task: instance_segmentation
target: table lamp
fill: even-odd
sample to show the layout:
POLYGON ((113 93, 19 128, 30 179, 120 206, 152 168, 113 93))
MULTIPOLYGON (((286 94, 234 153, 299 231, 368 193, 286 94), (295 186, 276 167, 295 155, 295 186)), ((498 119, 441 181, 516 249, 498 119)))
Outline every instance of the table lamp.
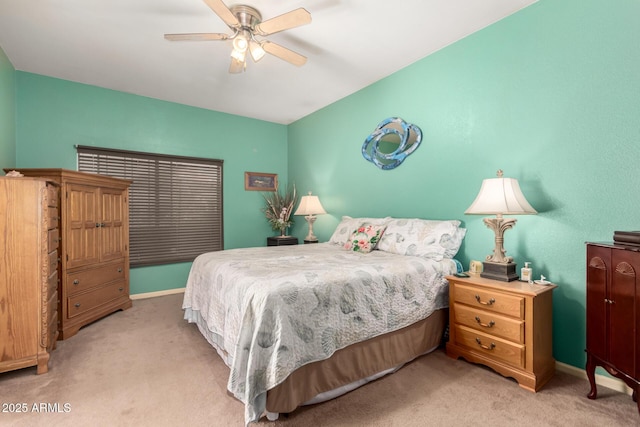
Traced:
POLYGON ((315 215, 322 214, 327 214, 320 202, 318 197, 309 192, 307 196, 302 196, 299 206, 294 215, 304 215, 309 227, 308 234, 303 241, 306 243, 317 243, 318 241, 317 237, 313 233, 313 224, 316 219, 315 215))
POLYGON ((503 246, 504 238, 504 232, 515 225, 516 219, 510 218, 503 218, 504 215, 536 214, 537 212, 528 202, 520 189, 518 181, 513 178, 503 178, 503 170, 497 170, 497 178, 484 179, 480 190, 476 198, 464 214, 495 214, 497 218, 484 218, 484 223, 495 232, 495 246, 492 255, 488 255, 483 263, 483 270, 481 277, 504 281, 512 281, 518 279, 516 271, 516 265, 513 261, 513 257, 505 256, 506 252, 503 246))

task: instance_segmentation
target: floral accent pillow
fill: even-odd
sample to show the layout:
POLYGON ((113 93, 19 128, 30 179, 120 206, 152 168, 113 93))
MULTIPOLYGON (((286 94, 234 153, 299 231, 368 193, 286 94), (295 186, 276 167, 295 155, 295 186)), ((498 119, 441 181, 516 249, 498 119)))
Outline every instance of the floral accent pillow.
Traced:
POLYGON ((337 244, 343 246, 350 238, 353 231, 357 228, 364 224, 379 225, 386 225, 391 219, 390 217, 378 218, 353 218, 349 216, 343 216, 340 222, 329 240, 329 243, 337 244))
POLYGON ((367 253, 371 252, 376 246, 386 228, 386 225, 372 225, 363 224, 353 231, 348 241, 344 244, 344 248, 347 250, 356 252, 367 253))

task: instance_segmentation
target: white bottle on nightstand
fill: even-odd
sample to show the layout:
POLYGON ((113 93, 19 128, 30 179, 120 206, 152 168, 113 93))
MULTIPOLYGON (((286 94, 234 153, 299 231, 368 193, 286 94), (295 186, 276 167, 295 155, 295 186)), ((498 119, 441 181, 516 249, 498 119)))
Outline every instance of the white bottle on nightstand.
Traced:
POLYGON ((532 282, 532 270, 530 267, 531 262, 525 262, 525 266, 521 269, 521 274, 520 281, 531 282, 532 282))

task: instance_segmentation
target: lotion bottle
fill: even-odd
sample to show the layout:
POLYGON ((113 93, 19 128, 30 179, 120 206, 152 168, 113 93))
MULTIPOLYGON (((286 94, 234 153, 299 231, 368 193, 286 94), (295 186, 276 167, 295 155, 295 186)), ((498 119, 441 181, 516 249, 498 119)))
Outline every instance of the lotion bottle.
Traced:
POLYGON ((525 266, 521 269, 521 275, 520 280, 523 281, 531 283, 532 281, 532 270, 530 267, 531 263, 529 262, 525 262, 525 266))

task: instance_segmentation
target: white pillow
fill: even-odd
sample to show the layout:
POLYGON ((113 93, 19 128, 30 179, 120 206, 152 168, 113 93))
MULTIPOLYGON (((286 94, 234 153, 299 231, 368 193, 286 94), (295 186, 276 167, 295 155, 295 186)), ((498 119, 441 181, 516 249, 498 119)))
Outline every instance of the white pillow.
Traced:
POLYGON ((353 218, 349 216, 343 216, 341 221, 336 228, 329 241, 329 243, 344 245, 349 239, 352 233, 362 225, 384 225, 390 221, 392 217, 378 218, 353 218))
POLYGON ((389 223, 377 247, 378 250, 404 255, 425 257, 439 261, 446 257, 451 259, 458 250, 466 231, 459 232, 460 221, 454 220, 447 220, 443 221, 437 220, 409 219, 393 219, 389 223))

